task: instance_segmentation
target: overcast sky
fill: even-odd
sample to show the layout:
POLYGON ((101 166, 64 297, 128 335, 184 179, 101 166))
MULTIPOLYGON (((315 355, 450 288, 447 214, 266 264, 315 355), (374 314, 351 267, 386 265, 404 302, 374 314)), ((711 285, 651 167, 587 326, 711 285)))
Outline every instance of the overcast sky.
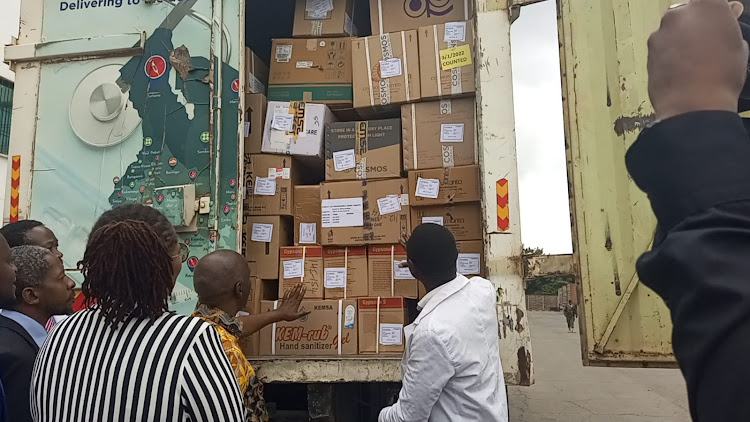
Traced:
MULTIPOLYGON (((516 115, 517 145, 519 166, 522 237, 525 246, 542 247, 548 253, 571 253, 570 222, 568 205, 559 65, 555 2, 549 0, 535 5, 524 7, 520 17, 512 26, 514 93, 516 115)), ((0 45, 7 44, 12 36, 17 36, 20 0, 0 0, 0 45)), ((12 74, 0 59, 0 76, 12 79, 12 74)))

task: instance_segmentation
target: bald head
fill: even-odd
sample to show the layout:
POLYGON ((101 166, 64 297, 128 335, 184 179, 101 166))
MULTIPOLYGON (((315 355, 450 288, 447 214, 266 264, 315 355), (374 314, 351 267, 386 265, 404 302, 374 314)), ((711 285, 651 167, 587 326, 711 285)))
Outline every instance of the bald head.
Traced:
POLYGON ((222 303, 230 301, 243 307, 249 293, 249 272, 246 260, 242 255, 232 250, 217 250, 200 259, 194 270, 194 288, 201 303, 222 308, 222 303))

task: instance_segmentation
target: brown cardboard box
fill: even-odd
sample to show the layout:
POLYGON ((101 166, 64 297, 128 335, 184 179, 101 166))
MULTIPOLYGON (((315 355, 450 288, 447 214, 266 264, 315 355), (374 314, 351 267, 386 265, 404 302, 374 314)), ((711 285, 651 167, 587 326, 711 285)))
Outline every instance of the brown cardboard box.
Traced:
POLYGON ((323 284, 323 255, 321 246, 293 246, 280 248, 279 281, 279 292, 278 297, 282 298, 287 290, 292 288, 301 282, 306 286, 305 299, 323 299, 324 295, 323 284))
POLYGON ((480 184, 479 165, 451 167, 441 169, 417 170, 409 172, 409 181, 411 205, 415 206, 480 201, 480 184))
MULTIPOLYGON (((358 347, 358 329, 357 300, 304 300, 300 309, 312 311, 309 315, 292 322, 281 322, 264 327, 260 332, 260 354, 266 356, 270 355, 293 356, 321 356, 356 355, 358 347), (339 347, 339 336, 341 340, 339 347), (275 336, 275 345, 273 340, 275 336)), ((272 311, 276 302, 272 301, 262 301, 261 306, 261 311, 272 311)))
POLYGON ((423 99, 465 95, 474 93, 476 89, 475 82, 473 26, 473 21, 467 22, 454 22, 422 27, 418 30, 419 42, 421 91, 423 99), (449 31, 446 37, 446 25, 449 31))
POLYGON ((355 8, 356 0, 330 0, 333 6, 333 10, 326 10, 326 8, 315 8, 316 5, 325 5, 325 2, 318 2, 307 0, 296 0, 295 7, 293 34, 294 38, 315 37, 335 37, 356 36, 358 31, 352 18, 355 12, 355 8), (313 10, 306 10, 311 7, 313 10))
POLYGON ((470 19, 473 15, 473 0, 443 0, 438 2, 425 0, 417 1, 370 0, 372 34, 378 34, 404 30, 415 29, 424 26, 456 21, 464 21, 470 19))
POLYGON ((417 298, 418 292, 417 286, 418 282, 411 274, 408 268, 399 268, 397 264, 406 260, 406 251, 402 245, 369 245, 368 250, 369 296, 417 298))
MULTIPOLYGON (((270 289, 265 285, 275 282, 270 280, 262 280, 256 277, 251 277, 250 284, 250 294, 245 307, 244 312, 250 315, 256 315, 260 312, 262 300, 271 300, 270 289)), ((257 332, 247 337, 239 338, 239 344, 245 356, 255 356, 259 355, 259 333, 257 332)), ((273 289, 273 297, 278 289, 273 289)))
POLYGON ((283 102, 271 101, 268 105, 268 109, 264 126, 263 139, 261 149, 263 153, 272 153, 296 156, 301 159, 306 159, 307 163, 320 167, 324 158, 324 145, 325 125, 336 121, 335 117, 329 108, 325 105, 300 102, 283 102))
POLYGON ((459 166, 477 164, 476 150, 475 107, 474 98, 462 98, 405 105, 401 107, 404 157, 404 170, 413 170, 459 166))
POLYGON ((367 297, 369 289, 368 286, 368 270, 367 247, 362 245, 361 247, 327 247, 323 248, 325 273, 324 277, 325 295, 325 299, 333 299, 367 297), (328 287, 332 285, 343 285, 343 274, 346 274, 345 282, 346 288, 342 287, 328 287))
POLYGON ((353 245, 397 243, 410 233, 408 188, 407 179, 403 178, 369 182, 363 181, 325 182, 321 184, 321 244, 325 246, 334 245, 353 245))
POLYGON ((459 255, 457 262, 457 272, 467 277, 479 276, 484 277, 485 273, 484 244, 482 240, 475 240, 471 241, 458 241, 457 244, 459 255))
POLYGON ((279 279, 279 250, 281 246, 290 246, 293 240, 292 219, 284 216, 243 216, 244 225, 242 243, 243 254, 246 258, 249 265, 251 276, 269 280, 279 279))
POLYGON ((295 246, 320 245, 321 213, 320 189, 320 185, 312 185, 308 186, 294 186, 294 226, 295 246))
POLYGON ((244 124, 244 154, 257 154, 261 153, 261 148, 267 108, 267 101, 264 94, 245 94, 245 101, 244 124))
POLYGON ((269 68, 252 50, 246 47, 245 50, 245 69, 247 73, 245 93, 254 93, 265 94, 269 78, 269 68))
POLYGON ((424 223, 430 222, 440 224, 449 229, 458 241, 469 240, 481 240, 483 232, 481 203, 477 202, 455 203, 454 204, 423 206, 411 208, 411 219, 414 227, 424 223))
POLYGON ((264 154, 254 154, 249 156, 249 162, 245 168, 245 179, 246 197, 245 212, 250 215, 287 215, 292 216, 294 211, 293 202, 293 186, 299 183, 298 169, 292 156, 264 154))
POLYGON ((400 297, 362 298, 358 299, 359 319, 359 354, 399 354, 404 352, 404 339, 403 328, 407 321, 405 299, 400 297), (378 300, 381 305, 378 307, 378 300))
POLYGON ((339 108, 352 108, 352 85, 351 38, 329 38, 327 39, 274 39, 272 46, 269 85, 267 94, 269 101, 302 101, 327 104, 339 108))
POLYGON ((396 105, 419 100, 421 96, 421 88, 419 78, 419 56, 417 36, 416 31, 404 31, 356 39, 352 43, 352 56, 354 95, 354 108, 396 105))
POLYGON ((345 180, 370 180, 386 178, 401 177, 401 119, 382 120, 333 123, 326 126, 325 132, 326 166, 326 181, 345 180))

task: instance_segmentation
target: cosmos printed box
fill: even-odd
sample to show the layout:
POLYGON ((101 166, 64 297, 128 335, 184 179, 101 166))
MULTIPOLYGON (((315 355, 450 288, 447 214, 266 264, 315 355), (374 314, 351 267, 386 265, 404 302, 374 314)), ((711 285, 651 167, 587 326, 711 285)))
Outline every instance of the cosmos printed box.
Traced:
POLYGON ((326 174, 325 180, 329 181, 346 180, 370 180, 388 178, 401 177, 401 119, 386 119, 380 120, 333 123, 326 125, 325 132, 326 174))
POLYGON ((415 29, 424 26, 456 21, 464 21, 472 18, 474 1, 470 0, 370 0, 370 10, 372 33, 379 34, 397 31, 415 29))
POLYGON ((251 275, 266 280, 274 280, 279 278, 279 251, 281 246, 288 246, 292 244, 293 238, 292 219, 284 216, 243 216, 242 251, 248 262, 251 275))
POLYGON ((473 22, 461 21, 421 27, 418 31, 420 59, 420 72, 421 92, 424 99, 466 95, 472 95, 475 91, 475 75, 473 55, 474 41, 473 22))
POLYGON ((318 246, 291 246, 291 247, 280 247, 279 280, 279 286, 278 297, 282 298, 287 290, 291 289, 301 282, 306 286, 305 299, 323 299, 324 295, 323 286, 323 257, 322 248, 318 246))
POLYGON ((325 298, 331 299, 368 297, 368 259, 366 246, 358 247, 323 247, 324 263, 324 276, 325 298))
MULTIPOLYGON (((266 356, 272 355, 281 356, 323 356, 356 355, 358 351, 358 325, 357 304, 356 300, 303 300, 300 310, 310 310, 311 314, 291 322, 280 322, 264 327, 260 332, 260 354, 266 356)), ((279 301, 262 301, 260 311, 265 312, 273 310, 278 305, 279 301)))

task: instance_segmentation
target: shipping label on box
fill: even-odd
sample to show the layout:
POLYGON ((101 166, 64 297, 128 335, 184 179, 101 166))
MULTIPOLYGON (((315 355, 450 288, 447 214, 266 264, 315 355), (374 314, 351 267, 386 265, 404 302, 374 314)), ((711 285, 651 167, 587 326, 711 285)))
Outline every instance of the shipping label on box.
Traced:
POLYGON ((360 108, 378 106, 398 105, 407 102, 418 101, 421 97, 421 86, 419 80, 419 57, 417 35, 416 31, 403 31, 394 33, 356 39, 352 44, 353 77, 354 91, 354 108, 360 108))
POLYGON ((306 288, 305 299, 323 299, 324 295, 323 284, 323 259, 322 248, 318 246, 296 246, 294 247, 284 247, 280 248, 279 280, 279 293, 278 297, 283 297, 286 292, 300 283, 304 284, 306 288))
POLYGON ((403 329, 407 322, 406 307, 405 299, 398 297, 376 298, 362 298, 358 299, 359 321, 359 354, 399 354, 404 352, 404 336, 403 329))
POLYGON ((459 254, 457 261, 457 272, 467 277, 478 276, 485 277, 485 272, 484 249, 484 244, 482 240, 474 240, 472 241, 457 241, 457 246, 459 254))
POLYGON ((436 205, 413 207, 411 210, 411 218, 414 228, 421 224, 429 223, 442 225, 450 230, 457 241, 470 240, 481 240, 483 235, 481 202, 466 202, 457 204, 436 205))
POLYGON ((263 137, 263 131, 265 122, 267 106, 267 101, 264 94, 247 94, 245 97, 244 127, 244 154, 257 154, 261 153, 261 149, 263 137))
POLYGON ((401 177, 401 119, 382 120, 333 123, 326 126, 325 138, 326 152, 326 181, 347 180, 371 180, 397 177, 401 177))
POLYGON ((246 85, 245 93, 265 94, 269 78, 269 67, 250 49, 245 47, 245 57, 246 85))
POLYGON ((466 95, 474 93, 476 89, 473 53, 473 22, 462 21, 421 27, 418 32, 419 39, 421 91, 423 99, 466 95))
POLYGON ((404 157, 404 170, 418 170, 451 167, 477 164, 475 114, 475 103, 474 98, 460 98, 405 105, 401 107, 404 157))
POLYGON ((321 213, 320 188, 318 185, 310 186, 294 186, 294 218, 295 246, 301 246, 320 245, 321 213))
POLYGON ((358 31, 352 19, 354 12, 354 6, 357 0, 296 0, 294 18, 293 37, 335 37, 356 36, 358 31))
POLYGON ((368 297, 368 272, 367 247, 363 246, 360 247, 326 247, 323 249, 324 257, 324 276, 325 298, 331 299, 368 297))
POLYGON ((418 292, 418 282, 411 273, 408 268, 401 268, 400 264, 405 263, 407 258, 406 251, 403 246, 399 245, 370 245, 368 248, 369 296, 396 297, 417 298, 418 292))
POLYGON ((473 165, 469 166, 453 167, 438 169, 409 171, 410 198, 412 198, 412 206, 417 206, 466 202, 473 202, 481 200, 479 166, 473 165))
POLYGON ((267 96, 270 101, 301 101, 328 104, 336 108, 351 108, 353 104, 351 48, 351 38, 318 38, 316 39, 274 39, 272 46, 269 85, 267 96))
POLYGON ((370 10, 372 33, 379 34, 404 30, 416 29, 420 27, 456 21, 464 21, 472 19, 474 1, 461 0, 415 1, 370 0, 370 10))
MULTIPOLYGON (((300 310, 312 312, 308 315, 292 322, 280 322, 264 327, 260 332, 260 354, 266 356, 270 355, 287 356, 321 356, 356 355, 358 351, 358 337, 359 329, 356 300, 303 300, 300 310)), ((266 312, 276 309, 279 305, 280 301, 262 301, 261 306, 261 311, 266 312)))
POLYGON ((294 191, 293 186, 298 183, 296 164, 291 156, 262 154, 249 155, 249 162, 245 167, 245 196, 246 200, 245 211, 250 215, 293 215, 293 195, 294 191))
POLYGON ((262 152, 307 157, 323 158, 325 125, 336 120, 330 109, 324 105, 299 102, 279 102, 271 101, 268 105, 262 144, 262 152))
POLYGON ((242 252, 248 262, 251 275, 266 280, 279 279, 279 251, 281 246, 291 246, 293 238, 292 221, 289 217, 275 216, 243 216, 242 252))
POLYGON ((391 180, 367 181, 327 182, 321 184, 321 244, 326 245, 355 245, 396 243, 404 240, 410 231, 409 214, 409 200, 407 179, 389 179, 391 180))

